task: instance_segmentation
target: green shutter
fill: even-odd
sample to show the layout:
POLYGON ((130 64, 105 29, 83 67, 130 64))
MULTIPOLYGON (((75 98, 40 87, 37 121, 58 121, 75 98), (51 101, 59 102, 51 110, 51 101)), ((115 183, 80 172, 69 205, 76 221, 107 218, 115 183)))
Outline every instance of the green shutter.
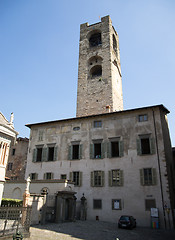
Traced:
POLYGON ((73 172, 70 172, 69 175, 69 180, 73 181, 73 172))
POLYGON ((119 141, 119 155, 120 157, 124 156, 124 150, 123 141, 119 141))
POLYGON ((111 142, 107 142, 107 146, 106 144, 107 148, 107 158, 111 158, 111 142))
POLYGON ((35 162, 36 162, 37 153, 37 149, 35 149, 37 148, 33 149, 33 157, 32 161, 35 162))
POLYGON ((79 172, 79 185, 77 186, 82 186, 82 172, 79 172))
POLYGON ((150 140, 150 144, 151 154, 155 154, 155 142, 154 138, 151 138, 150 140))
POLYGON ((38 180, 38 173, 36 173, 35 176, 35 180, 38 180))
POLYGON ((70 146, 68 146, 68 159, 71 160, 72 160, 72 145, 70 146))
POLYGON ((92 144, 90 144, 90 159, 93 159, 94 157, 94 145, 92 144))
POLYGON ((51 172, 51 179, 54 179, 54 174, 55 173, 51 172))
POLYGON ((105 143, 101 143, 101 158, 105 158, 105 153, 106 147, 106 143, 104 142, 105 143))
POLYGON ((144 173, 143 169, 140 169, 140 182, 143 187, 144 184, 144 173))
POLYGON ((152 185, 156 185, 157 180, 156 182, 157 179, 156 174, 156 169, 154 168, 152 168, 152 185))
POLYGON ((112 186, 112 171, 108 171, 108 185, 111 186, 112 186))
POLYGON ((48 161, 48 148, 43 148, 42 151, 42 162, 47 161, 48 161))
POLYGON ((57 159, 58 147, 56 147, 58 146, 54 147, 54 156, 53 161, 56 161, 57 159))
POLYGON ((141 153, 141 144, 140 139, 137 139, 137 154, 140 155, 141 155, 142 151, 141 153))
POLYGON ((91 187, 94 187, 94 172, 91 172, 91 187))
POLYGON ((43 178, 45 181, 46 179, 46 173, 44 173, 43 178))
POLYGON ((79 159, 82 159, 82 144, 80 144, 79 147, 79 159))
POLYGON ((104 186, 105 184, 105 180, 104 171, 102 171, 102 185, 100 186, 104 186))
POLYGON ((120 186, 123 186, 124 182, 123 174, 123 170, 120 170, 120 186))

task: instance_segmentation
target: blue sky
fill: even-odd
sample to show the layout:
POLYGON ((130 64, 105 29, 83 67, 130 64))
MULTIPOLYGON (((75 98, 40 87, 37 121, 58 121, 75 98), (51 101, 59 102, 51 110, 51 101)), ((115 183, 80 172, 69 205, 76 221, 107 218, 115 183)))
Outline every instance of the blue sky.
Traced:
POLYGON ((25 137, 29 137, 29 130, 24 124, 75 117, 76 113, 76 102, 78 71, 79 35, 80 24, 87 22, 91 24, 99 22, 101 17, 110 15, 114 26, 119 35, 123 89, 124 105, 124 110, 140 107, 162 104, 170 110, 170 114, 168 116, 172 145, 175 146, 175 108, 174 104, 175 86, 174 75, 175 77, 175 0, 97 0, 95 1, 71 0, 0 0, 0 91, 1 95, 0 110, 9 121, 11 112, 14 112, 14 119, 15 129, 19 132, 19 136, 25 137))

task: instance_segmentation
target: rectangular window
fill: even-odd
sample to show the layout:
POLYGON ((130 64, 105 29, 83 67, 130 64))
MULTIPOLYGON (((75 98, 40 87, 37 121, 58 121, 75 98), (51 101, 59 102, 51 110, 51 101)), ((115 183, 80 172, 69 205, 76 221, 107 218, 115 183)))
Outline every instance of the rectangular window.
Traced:
POLYGON ((119 157, 119 142, 117 141, 113 141, 115 142, 111 142, 111 157, 119 157))
POLYGON ((124 170, 117 169, 109 171, 109 186, 123 186, 123 171, 124 170))
POLYGON ((14 147, 12 150, 12 156, 16 155, 15 154, 16 149, 14 147))
POLYGON ((94 187, 100 187, 104 186, 104 171, 94 171, 92 172, 91 173, 91 186, 94 187))
POLYGON ((7 167, 7 171, 11 171, 13 166, 13 163, 8 163, 7 167))
POLYGON ((45 173, 44 174, 44 179, 47 180, 53 179, 53 173, 51 172, 47 172, 45 173))
POLYGON ((121 210, 122 209, 121 204, 121 199, 112 199, 112 210, 121 210))
POLYGON ((102 121, 94 121, 94 128, 101 128, 102 126, 102 121))
POLYGON ((122 157, 124 154, 123 141, 120 141, 120 138, 111 138, 107 144, 107 157, 109 158, 118 157, 122 157))
POLYGON ((70 180, 73 181, 75 186, 81 186, 82 178, 82 172, 76 171, 72 172, 70 172, 70 180))
POLYGON ((54 159, 54 147, 48 147, 48 161, 53 161, 54 159))
POLYGON ((137 139, 137 149, 138 155, 154 154, 155 152, 155 148, 154 139, 150 137, 152 136, 149 134, 147 135, 142 135, 138 138, 140 139, 137 139))
POLYGON ((138 116, 139 122, 149 121, 148 120, 148 115, 146 114, 142 114, 144 115, 140 115, 138 116))
POLYGON ((93 202, 93 209, 102 209, 102 200, 100 199, 94 199, 93 202))
POLYGON ((101 158, 101 143, 94 143, 94 158, 101 158))
POLYGON ((41 147, 42 148, 37 148, 37 151, 36 162, 41 162, 42 160, 42 152, 43 148, 41 147))
POLYGON ((79 144, 77 145, 72 145, 72 159, 74 160, 75 159, 79 159, 79 144))
POLYGON ((44 131, 40 130, 38 136, 38 141, 43 141, 43 132, 44 131))
POLYGON ((79 172, 73 172, 73 181, 75 184, 75 186, 79 186, 80 176, 79 172))
POLYGON ((68 159, 71 160, 77 160, 82 158, 82 144, 81 146, 80 142, 73 142, 71 146, 69 146, 68 159))
POLYGON ((145 209, 146 211, 150 211, 152 207, 153 208, 156 208, 156 203, 155 199, 145 199, 145 209))
POLYGON ((67 175, 65 174, 61 174, 61 178, 62 180, 66 180, 67 179, 67 175))
POLYGON ((36 173, 31 173, 30 175, 30 179, 33 180, 37 180, 38 178, 38 174, 36 173))
POLYGON ((142 154, 150 154, 151 153, 150 148, 150 142, 149 138, 144 138, 142 139, 141 140, 141 150, 142 154))
POLYGON ((140 169, 140 175, 141 185, 145 186, 156 185, 156 169, 154 168, 143 168, 145 169, 140 169))

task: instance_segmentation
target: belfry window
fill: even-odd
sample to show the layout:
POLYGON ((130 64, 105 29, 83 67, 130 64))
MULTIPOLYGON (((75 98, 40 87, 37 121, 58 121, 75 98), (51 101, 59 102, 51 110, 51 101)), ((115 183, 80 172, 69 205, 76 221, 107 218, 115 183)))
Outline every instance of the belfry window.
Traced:
POLYGON ((89 40, 89 43, 90 47, 94 47, 102 44, 101 37, 101 33, 95 33, 93 34, 92 34, 89 40))
POLYGON ((92 67, 90 71, 91 78, 94 78, 102 75, 102 66, 101 65, 97 65, 93 67, 92 67))
POLYGON ((117 42, 115 36, 113 34, 113 48, 116 54, 117 54, 117 42))

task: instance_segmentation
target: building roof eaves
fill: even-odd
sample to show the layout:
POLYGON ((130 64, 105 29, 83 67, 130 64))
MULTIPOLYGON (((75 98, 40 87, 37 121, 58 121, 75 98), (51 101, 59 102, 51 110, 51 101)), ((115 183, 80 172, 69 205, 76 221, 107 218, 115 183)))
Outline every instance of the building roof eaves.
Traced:
POLYGON ((70 118, 66 119, 56 120, 44 122, 35 123, 31 124, 26 124, 25 126, 29 128, 33 127, 31 126, 42 125, 56 123, 61 122, 77 120, 89 118, 97 117, 101 116, 112 115, 124 113, 128 112, 141 110, 150 108, 154 108, 158 107, 160 108, 168 114, 169 113, 170 113, 168 109, 162 104, 158 105, 156 105, 143 107, 131 109, 118 111, 109 113, 105 113, 101 114, 90 115, 79 117, 70 118))

